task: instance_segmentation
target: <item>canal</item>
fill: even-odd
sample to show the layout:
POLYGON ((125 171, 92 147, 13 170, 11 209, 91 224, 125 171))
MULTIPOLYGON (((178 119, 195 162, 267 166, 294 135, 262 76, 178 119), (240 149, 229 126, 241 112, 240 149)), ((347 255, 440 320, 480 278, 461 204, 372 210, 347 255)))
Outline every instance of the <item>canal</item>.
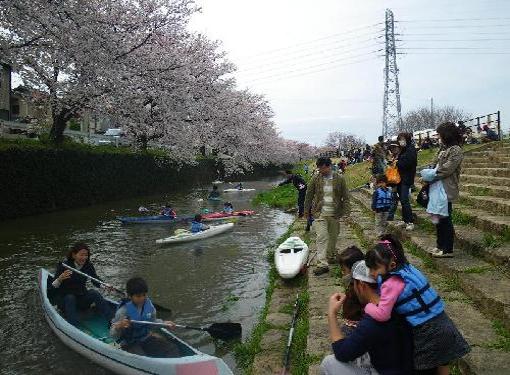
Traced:
MULTIPOLYGON (((53 272, 57 263, 63 259, 68 248, 76 241, 85 241, 90 245, 93 261, 99 276, 109 283, 123 288, 126 280, 134 276, 142 276, 148 281, 151 298, 158 304, 170 307, 173 312, 171 319, 178 323, 200 325, 223 321, 241 322, 245 338, 255 323, 265 299, 264 293, 268 271, 267 248, 286 231, 293 219, 292 215, 266 207, 256 207, 256 216, 238 219, 233 231, 203 241, 171 246, 158 246, 154 240, 171 235, 174 230, 185 225, 122 225, 115 217, 120 216, 137 215, 137 208, 141 205, 155 209, 168 202, 182 215, 197 213, 202 209, 221 210, 222 204, 212 204, 206 200, 199 201, 207 196, 207 187, 187 191, 113 202, 80 209, 70 210, 7 221, 0 223, 0 354, 3 374, 41 374, 45 372, 53 374, 109 374, 106 370, 96 366, 61 343, 52 332, 44 319, 36 290, 38 270, 43 266, 53 272)), ((237 373, 231 345, 216 342, 207 335, 193 331, 175 330, 176 334, 203 352, 220 357, 237 373)), ((232 202, 236 210, 251 209, 252 192, 223 194, 223 198, 232 202)), ((275 180, 267 180, 245 182, 245 188, 266 189, 275 180)), ((219 188, 232 187, 226 183, 219 188)))

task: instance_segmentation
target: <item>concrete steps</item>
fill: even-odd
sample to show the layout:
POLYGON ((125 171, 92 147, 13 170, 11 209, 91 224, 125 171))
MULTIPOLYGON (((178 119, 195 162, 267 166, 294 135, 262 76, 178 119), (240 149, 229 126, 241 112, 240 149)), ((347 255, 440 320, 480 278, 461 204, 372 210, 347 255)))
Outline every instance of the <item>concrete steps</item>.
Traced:
POLYGON ((506 186, 510 186, 510 178, 504 177, 490 177, 490 180, 488 176, 480 175, 472 175, 462 174, 460 179, 461 185, 462 187, 462 183, 467 183, 482 184, 486 185, 490 181, 490 184, 493 185, 506 186))
POLYGON ((492 177, 501 177, 510 178, 510 169, 506 168, 499 168, 501 167, 496 168, 492 167, 493 168, 483 168, 465 167, 465 164, 462 169, 462 174, 467 175, 487 176, 492 177))
POLYGON ((460 184, 460 190, 468 193, 475 196, 489 196, 510 199, 510 186, 506 186, 502 185, 497 186, 484 184, 466 183, 460 184))
POLYGON ((475 208, 500 215, 510 215, 510 202, 508 199, 504 198, 488 196, 475 196, 461 192, 460 197, 460 202, 467 204, 475 208))
MULTIPOLYGON (((473 350, 458 362, 459 367, 464 374, 503 374, 510 373, 510 353, 497 349, 497 343, 506 340, 496 328, 488 316, 502 320, 508 323, 509 310, 507 301, 510 296, 510 284, 506 278, 498 273, 491 265, 464 252, 456 252, 455 258, 447 259, 441 259, 429 258, 423 250, 434 242, 433 235, 421 230, 406 232, 392 225, 392 231, 404 241, 411 252, 406 254, 410 262, 422 270, 427 276, 430 282, 438 291, 446 303, 446 311, 471 346, 473 350)), ((369 203, 364 194, 361 192, 353 194, 354 206, 361 208, 361 212, 355 208, 351 214, 351 224, 359 230, 366 240, 375 241, 375 232, 371 229, 363 229, 357 224, 367 218, 372 221, 371 214, 367 211, 369 203)))
MULTIPOLYGON (((506 242, 491 234, 490 231, 484 231, 480 229, 475 225, 471 224, 463 225, 454 223, 456 232, 455 246, 476 257, 481 258, 495 266, 502 268, 505 273, 510 276, 510 269, 507 268, 510 266, 510 242, 506 242)), ((434 230, 433 226, 430 221, 429 216, 423 208, 419 207, 413 207, 413 212, 416 224, 426 226, 430 231, 434 230)), ((367 203, 370 203, 371 191, 368 189, 361 189, 360 192, 367 203)), ((454 214, 458 207, 454 206, 454 214)), ((507 221, 510 223, 510 219, 507 221)))
POLYGON ((492 168, 496 165, 497 165, 502 168, 510 168, 510 161, 498 161, 496 164, 493 160, 492 162, 486 160, 480 159, 464 159, 463 164, 463 166, 477 168, 492 168))

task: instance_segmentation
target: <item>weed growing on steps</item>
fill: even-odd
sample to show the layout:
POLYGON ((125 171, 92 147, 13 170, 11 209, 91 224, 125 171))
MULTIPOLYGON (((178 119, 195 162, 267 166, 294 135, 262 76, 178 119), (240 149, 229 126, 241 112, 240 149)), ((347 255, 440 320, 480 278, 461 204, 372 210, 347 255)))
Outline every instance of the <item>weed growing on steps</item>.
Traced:
POLYGON ((457 210, 453 210, 452 215, 452 220, 453 224, 464 225, 473 225, 475 221, 474 217, 466 214, 461 211, 457 210))
POLYGON ((485 187, 473 186, 469 187, 468 188, 469 193, 475 196, 486 196, 490 195, 490 189, 485 187))
POLYGON ((492 348, 498 349, 506 352, 510 352, 510 331, 499 321, 493 321, 493 327, 497 335, 499 336, 497 341, 495 343, 489 344, 489 347, 492 348))
POLYGON ((464 270, 463 272, 469 274, 481 274, 491 270, 491 267, 485 266, 480 266, 478 267, 472 267, 464 270))

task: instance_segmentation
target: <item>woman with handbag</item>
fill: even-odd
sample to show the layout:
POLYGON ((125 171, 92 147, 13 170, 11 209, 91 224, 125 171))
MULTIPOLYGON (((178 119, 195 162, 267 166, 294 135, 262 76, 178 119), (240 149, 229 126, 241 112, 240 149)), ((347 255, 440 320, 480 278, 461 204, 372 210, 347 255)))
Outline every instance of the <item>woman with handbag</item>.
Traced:
MULTIPOLYGON (((398 201, 393 206, 389 213, 388 220, 389 221, 393 220, 399 200, 402 206, 402 216, 403 222, 399 223, 400 226, 405 226, 406 230, 414 230, 414 222, 412 210, 409 197, 410 197, 410 190, 414 183, 414 178, 416 173, 417 161, 417 155, 412 138, 412 134, 408 133, 400 133, 397 137, 397 141, 399 145, 400 149, 396 163, 396 167, 400 178, 400 181, 396 188, 398 197, 398 201)), ((388 167, 387 174, 389 180, 388 172, 391 174, 391 169, 388 167)))
POLYGON ((448 216, 441 218, 436 225, 437 241, 437 247, 430 252, 435 257, 453 257, 453 250, 455 233, 452 221, 452 202, 458 198, 459 194, 459 184, 463 155, 462 146, 463 140, 462 135, 457 127, 452 122, 447 122, 440 125, 436 130, 439 136, 441 147, 437 156, 436 174, 435 181, 442 181, 448 200, 448 216))

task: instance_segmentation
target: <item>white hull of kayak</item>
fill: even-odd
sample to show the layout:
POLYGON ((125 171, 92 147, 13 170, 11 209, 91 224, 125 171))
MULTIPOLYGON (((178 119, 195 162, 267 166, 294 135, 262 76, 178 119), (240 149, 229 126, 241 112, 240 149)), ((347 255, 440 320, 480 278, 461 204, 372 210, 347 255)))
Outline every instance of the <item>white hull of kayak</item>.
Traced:
POLYGON ((308 258, 309 250, 307 245, 298 237, 290 237, 285 241, 276 249, 274 257, 276 270, 282 278, 289 279, 297 276, 306 263, 308 258))
POLYGON ((242 189, 227 189, 223 190, 224 193, 235 192, 251 192, 257 190, 255 189, 246 188, 242 189))
POLYGON ((97 364, 117 374, 130 375, 150 374, 165 375, 175 375, 192 373, 208 375, 232 375, 232 372, 221 359, 202 353, 187 344, 168 331, 164 332, 194 352, 193 355, 177 358, 152 358, 129 353, 114 346, 92 337, 67 322, 51 304, 47 296, 47 278, 51 275, 46 269, 41 269, 39 273, 39 292, 45 317, 51 329, 65 345, 97 364))
POLYGON ((156 243, 161 244, 182 243, 199 240, 209 238, 220 234, 232 229, 234 227, 234 223, 228 223, 219 225, 215 226, 212 226, 207 230, 196 233, 192 233, 181 235, 173 236, 162 239, 156 240, 156 243))

